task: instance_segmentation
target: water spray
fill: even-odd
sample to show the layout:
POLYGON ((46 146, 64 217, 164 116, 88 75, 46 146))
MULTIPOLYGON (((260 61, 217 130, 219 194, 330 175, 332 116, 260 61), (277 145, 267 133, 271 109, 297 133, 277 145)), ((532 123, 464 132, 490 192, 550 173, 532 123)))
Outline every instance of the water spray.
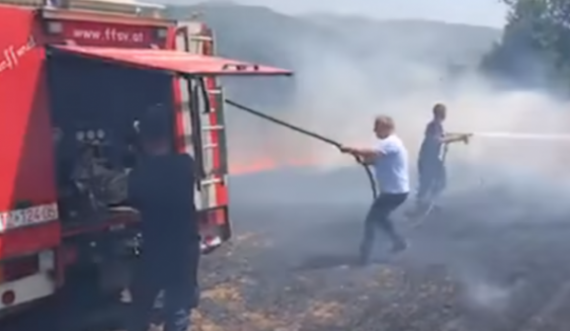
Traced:
POLYGON ((526 140, 536 140, 559 141, 563 141, 567 140, 570 141, 570 134, 551 134, 529 133, 503 132, 474 132, 473 136, 482 138, 501 139, 526 140))

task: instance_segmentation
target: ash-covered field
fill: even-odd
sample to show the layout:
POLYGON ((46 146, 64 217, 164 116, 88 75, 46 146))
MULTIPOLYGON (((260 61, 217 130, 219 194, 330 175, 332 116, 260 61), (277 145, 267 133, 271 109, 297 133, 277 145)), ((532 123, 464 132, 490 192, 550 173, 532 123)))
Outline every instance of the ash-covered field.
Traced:
POLYGON ((352 266, 362 230, 361 225, 370 197, 365 175, 353 169, 323 171, 315 170, 286 170, 234 177, 231 182, 232 212, 234 228, 234 243, 206 258, 202 265, 203 298, 199 311, 195 313, 195 331, 333 330, 504 331, 567 331, 570 320, 564 313, 570 306, 570 264, 566 253, 570 247, 570 198, 560 180, 552 183, 536 176, 453 168, 448 192, 441 202, 443 209, 413 230, 401 214, 395 217, 412 242, 410 249, 398 256, 390 256, 379 242, 377 264, 363 268, 352 266))

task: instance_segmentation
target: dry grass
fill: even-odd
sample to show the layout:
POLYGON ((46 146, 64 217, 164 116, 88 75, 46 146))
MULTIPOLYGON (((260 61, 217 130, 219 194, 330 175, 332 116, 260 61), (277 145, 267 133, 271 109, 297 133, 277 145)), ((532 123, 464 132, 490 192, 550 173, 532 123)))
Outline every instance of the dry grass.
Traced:
POLYGON ((435 279, 428 282, 420 278, 409 278, 402 269, 386 266, 367 269, 339 268, 291 271, 284 274, 259 273, 240 253, 241 248, 255 243, 255 236, 239 237, 226 251, 207 258, 203 264, 203 289, 200 309, 193 316, 193 331, 273 331, 368 330, 373 331, 384 330, 383 325, 411 326, 418 323, 419 330, 436 330, 438 325, 453 319, 452 307, 454 284, 445 279, 435 279))

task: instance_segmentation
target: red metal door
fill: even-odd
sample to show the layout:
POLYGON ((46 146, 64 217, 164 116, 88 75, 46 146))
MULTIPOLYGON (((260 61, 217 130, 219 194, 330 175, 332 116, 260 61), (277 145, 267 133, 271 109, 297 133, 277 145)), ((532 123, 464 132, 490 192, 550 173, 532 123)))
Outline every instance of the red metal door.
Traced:
MULTIPOLYGON (((227 159, 226 130, 223 115, 222 89, 218 84, 215 77, 182 78, 178 78, 178 87, 180 95, 179 120, 179 127, 182 131, 181 149, 194 156, 198 164, 198 185, 196 189, 196 204, 202 215, 202 225, 203 247, 204 251, 210 251, 231 238, 231 232, 228 211, 227 174, 228 170, 227 159)), ((188 52, 206 55, 213 55, 213 37, 211 32, 204 24, 197 22, 180 22, 176 40, 176 49, 188 52)))

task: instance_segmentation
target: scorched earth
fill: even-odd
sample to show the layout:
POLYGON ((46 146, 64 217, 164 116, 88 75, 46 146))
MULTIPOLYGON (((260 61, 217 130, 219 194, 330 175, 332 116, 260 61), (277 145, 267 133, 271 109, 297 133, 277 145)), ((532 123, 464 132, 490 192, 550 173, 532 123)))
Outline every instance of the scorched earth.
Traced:
POLYGON ((564 313, 570 308, 570 285, 567 281, 570 271, 566 252, 570 249, 570 220, 570 208, 549 198, 561 198, 560 191, 553 186, 525 193, 500 181, 484 185, 475 184, 467 190, 451 190, 442 201, 443 209, 414 229, 398 214, 399 225, 411 239, 412 247, 400 256, 390 257, 380 241, 377 264, 364 268, 353 267, 363 219, 370 198, 363 175, 348 169, 324 173, 309 171, 285 171, 237 177, 232 180, 232 212, 234 228, 234 242, 203 260, 201 280, 203 289, 201 306, 194 316, 194 329, 204 331, 268 331, 273 330, 292 331, 347 330, 356 331, 411 330, 426 331, 567 331, 570 320, 564 313))

